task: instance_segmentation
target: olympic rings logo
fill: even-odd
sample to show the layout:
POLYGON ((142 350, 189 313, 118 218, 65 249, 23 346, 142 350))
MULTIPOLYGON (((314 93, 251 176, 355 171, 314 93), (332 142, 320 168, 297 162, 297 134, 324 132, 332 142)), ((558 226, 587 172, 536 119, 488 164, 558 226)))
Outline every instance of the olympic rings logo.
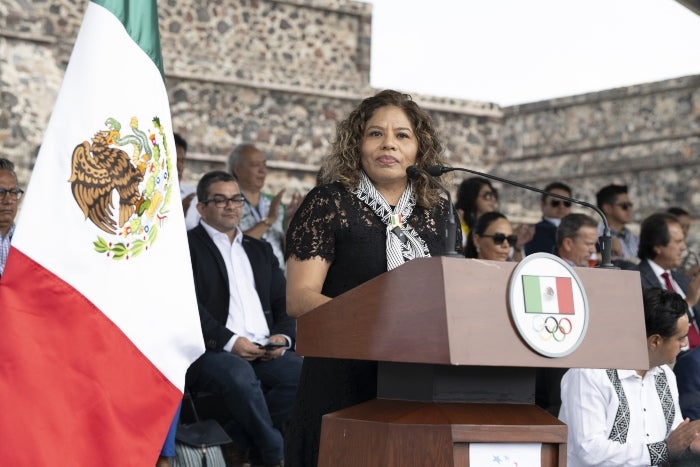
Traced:
POLYGON ((554 316, 549 316, 545 317, 541 316, 536 316, 533 320, 533 330, 538 333, 541 339, 545 341, 552 339, 558 342, 562 342, 571 331, 573 327, 571 321, 566 317, 562 317, 558 319, 554 316))

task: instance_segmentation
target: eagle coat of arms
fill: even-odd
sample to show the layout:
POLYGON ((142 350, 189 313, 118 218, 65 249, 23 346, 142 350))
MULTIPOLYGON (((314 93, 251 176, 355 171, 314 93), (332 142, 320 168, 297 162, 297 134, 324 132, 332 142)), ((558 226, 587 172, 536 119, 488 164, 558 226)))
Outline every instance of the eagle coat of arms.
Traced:
POLYGON ((172 191, 172 164, 165 131, 157 117, 152 119, 152 127, 146 131, 139 129, 137 118, 133 117, 130 122, 130 133, 122 135, 122 125, 114 118, 108 118, 105 124, 108 129, 99 131, 88 141, 84 141, 75 147, 72 156, 70 183, 72 193, 84 216, 107 235, 99 235, 93 244, 96 251, 117 260, 136 257, 155 242, 159 228, 167 217, 169 201, 172 191))

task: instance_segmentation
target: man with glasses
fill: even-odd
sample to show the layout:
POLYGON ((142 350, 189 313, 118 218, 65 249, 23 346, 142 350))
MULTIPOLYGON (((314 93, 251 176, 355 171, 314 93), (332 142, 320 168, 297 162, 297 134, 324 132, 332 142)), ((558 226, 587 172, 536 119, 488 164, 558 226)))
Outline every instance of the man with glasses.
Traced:
MULTIPOLYGON (((597 206, 601 209, 606 216, 611 230, 612 240, 612 256, 618 266, 624 269, 628 269, 637 262, 637 255, 639 243, 639 238, 625 226, 632 221, 633 205, 628 195, 628 186, 612 184, 601 188, 596 195, 597 206)), ((598 230, 600 236, 603 232, 603 224, 601 223, 598 230)))
MULTIPOLYGON (((539 252, 553 253, 556 240, 556 232, 562 218, 570 213, 571 209, 571 203, 548 195, 542 194, 541 201, 542 220, 535 225, 535 232, 532 240, 524 245, 525 254, 528 255, 539 252)), ((545 191, 564 196, 571 197, 571 188, 567 185, 561 182, 552 182, 544 188, 545 191)))
POLYGON ((284 451, 282 431, 290 415, 298 384, 302 360, 294 353, 295 323, 286 313, 286 285, 283 273, 269 243, 244 235, 239 227, 245 197, 233 175, 222 170, 204 174, 197 187, 197 209, 201 217, 199 224, 187 233, 206 352, 188 369, 187 386, 195 392, 207 392, 223 397, 231 421, 224 426, 238 449, 225 451, 231 465, 241 465, 246 450, 251 449, 254 463, 268 465, 282 464, 284 451))
POLYGON ((10 247, 10 243, 15 229, 15 219, 17 212, 18 204, 24 191, 19 188, 14 166, 12 162, 4 158, 0 158, 0 278, 2 275, 6 262, 10 247))

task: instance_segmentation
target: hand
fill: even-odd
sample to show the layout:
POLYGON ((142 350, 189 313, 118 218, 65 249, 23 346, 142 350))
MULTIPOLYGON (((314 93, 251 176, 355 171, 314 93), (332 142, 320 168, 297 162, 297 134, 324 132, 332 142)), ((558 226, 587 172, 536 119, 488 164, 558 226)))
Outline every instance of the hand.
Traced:
POLYGON ((184 198, 182 200, 183 214, 187 214, 188 211, 191 203, 194 197, 195 197, 195 193, 191 193, 184 198))
POLYGON ((691 422, 687 417, 678 427, 672 431, 666 439, 666 442, 669 454, 672 459, 680 456, 689 448, 695 452, 700 452, 700 438, 697 436, 700 431, 700 420, 691 422))
POLYGON ((274 223, 279 216, 279 209, 281 202, 283 194, 284 196, 285 189, 282 189, 271 201, 270 207, 268 212, 267 217, 270 223, 274 223))
POLYGON ((265 350, 258 347, 257 345, 246 338, 241 336, 237 338, 231 351, 234 354, 248 361, 253 361, 264 356, 265 354, 265 350))
POLYGON ((534 225, 528 224, 520 224, 515 228, 515 233, 518 239, 517 245, 513 245, 516 249, 520 249, 527 243, 531 241, 534 236, 535 230, 534 225))
POLYGON ((686 297, 686 301, 690 306, 692 308, 697 304, 700 299, 700 274, 693 277, 688 286, 686 297))
POLYGON ((690 267, 685 270, 685 274, 692 279, 695 279, 699 274, 700 276, 700 265, 695 265, 690 267))
MULTIPOLYGON (((284 347, 279 348, 266 350, 264 355, 260 357, 260 361, 268 361, 280 357, 288 350, 284 347)), ((268 340, 269 343, 278 343, 286 345, 288 344, 287 340, 284 336, 280 335, 272 335, 268 340)))

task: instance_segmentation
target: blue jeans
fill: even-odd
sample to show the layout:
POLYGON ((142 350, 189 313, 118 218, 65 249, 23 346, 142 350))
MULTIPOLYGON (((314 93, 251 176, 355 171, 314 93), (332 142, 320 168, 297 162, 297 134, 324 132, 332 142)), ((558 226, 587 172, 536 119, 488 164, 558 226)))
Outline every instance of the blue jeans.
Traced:
POLYGON ((269 361, 248 361, 229 352, 205 352, 196 363, 199 370, 190 385, 195 392, 208 392, 221 396, 232 419, 224 427, 236 445, 242 449, 254 448, 261 457, 264 464, 278 463, 284 456, 283 428, 290 417, 297 389, 302 361, 294 352, 288 350, 283 356, 269 361))

